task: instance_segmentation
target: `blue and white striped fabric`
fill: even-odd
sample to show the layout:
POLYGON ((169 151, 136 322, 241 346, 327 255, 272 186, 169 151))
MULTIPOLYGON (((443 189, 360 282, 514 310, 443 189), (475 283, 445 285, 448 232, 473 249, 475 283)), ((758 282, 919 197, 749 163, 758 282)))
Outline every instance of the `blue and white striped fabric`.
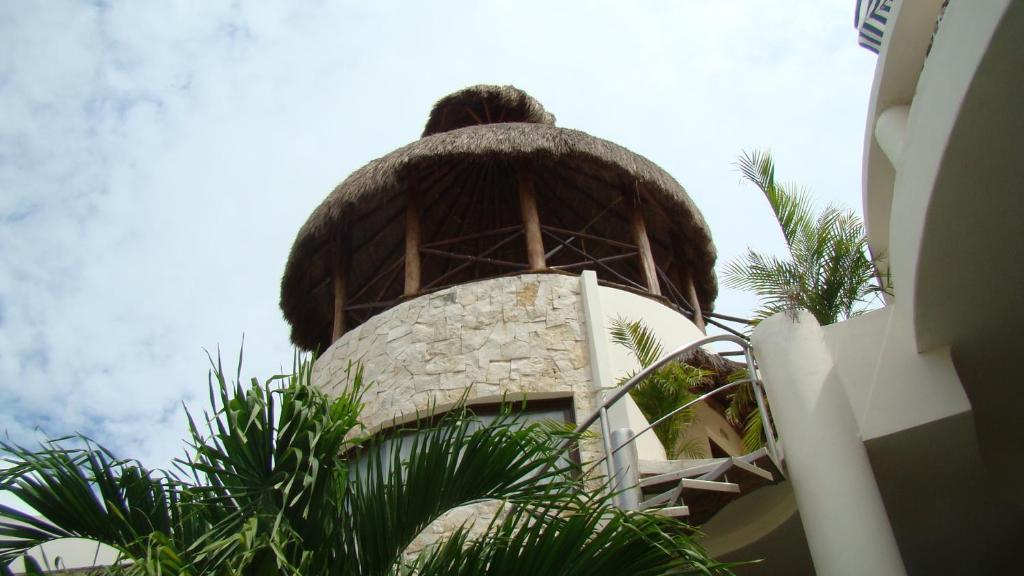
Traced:
POLYGON ((858 0, 855 15, 855 27, 859 32, 859 45, 878 54, 892 6, 892 0, 858 0))

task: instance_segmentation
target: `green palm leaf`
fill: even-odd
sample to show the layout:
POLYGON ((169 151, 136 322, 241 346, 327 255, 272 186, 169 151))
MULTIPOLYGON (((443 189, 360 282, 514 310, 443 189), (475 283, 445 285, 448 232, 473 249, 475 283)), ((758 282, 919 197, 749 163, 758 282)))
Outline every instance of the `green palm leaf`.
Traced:
POLYGON ((358 558, 359 574, 387 574, 394 570, 396 560, 422 530, 447 511, 459 506, 487 500, 499 500, 561 506, 570 502, 579 494, 577 466, 563 458, 564 436, 550 434, 542 424, 524 425, 519 419, 507 413, 484 425, 467 411, 459 410, 445 416, 438 425, 423 429, 398 429, 375 438, 367 445, 353 472, 353 480, 349 487, 345 518, 347 522, 345 555, 358 558))
MULTIPOLYGON (((654 372, 630 391, 630 396, 648 421, 652 422, 697 397, 691 390, 701 385, 707 376, 704 371, 679 362, 672 362, 654 372)), ((663 347, 660 341, 649 327, 641 321, 631 321, 620 317, 611 320, 610 336, 613 342, 624 347, 636 358, 642 369, 650 366, 660 359, 663 353, 663 347)), ((657 426, 653 430, 671 458, 683 457, 698 458, 704 456, 703 450, 694 444, 685 442, 683 436, 693 419, 693 409, 688 409, 679 412, 657 426)), ((620 386, 635 375, 635 370, 619 379, 620 386)))
POLYGON ((85 438, 56 440, 35 451, 2 443, 7 468, 0 470, 0 489, 30 504, 39 516, 0 506, 0 569, 34 546, 68 536, 85 537, 117 548, 124 560, 104 573, 134 575, 385 575, 417 570, 416 574, 467 573, 478 568, 487 573, 521 573, 512 562, 541 567, 578 543, 584 550, 574 574, 608 565, 616 570, 629 558, 639 567, 692 566, 721 571, 674 521, 618 514, 584 487, 580 466, 566 456, 565 446, 579 437, 545 423, 526 424, 508 411, 486 424, 464 409, 455 410, 431 425, 410 425, 367 439, 358 423, 363 373, 350 367, 347 391, 332 399, 312 386, 310 362, 297 360, 293 374, 244 385, 226 380, 220 361, 211 359, 211 412, 200 418, 189 417, 192 436, 186 456, 176 462, 177 471, 147 471, 135 461, 119 459, 85 438), (499 517, 482 539, 469 540, 465 531, 409 562, 404 553, 421 531, 453 507, 488 500, 504 501, 509 512, 499 517))
POLYGON ((630 321, 620 317, 611 320, 610 335, 613 343, 623 346, 635 357, 642 368, 646 368, 656 362, 662 356, 663 348, 661 343, 650 329, 643 323, 639 321, 630 321))
POLYGON ((517 576, 523 574, 555 574, 569 576, 586 576, 596 574, 624 574, 648 576, 675 574, 729 574, 728 567, 707 558, 692 538, 693 532, 664 517, 642 513, 627 513, 608 506, 594 506, 570 515, 553 517, 547 510, 524 506, 514 506, 493 522, 485 535, 471 540, 464 529, 444 544, 423 556, 405 573, 441 576, 517 576))
POLYGON ((778 183, 775 178, 775 167, 770 154, 763 151, 742 154, 737 164, 744 179, 758 187, 765 196, 780 226, 790 254, 786 260, 748 250, 745 255, 727 264, 724 270, 725 286, 757 293, 763 301, 755 316, 762 318, 785 310, 806 309, 824 326, 862 312, 868 303, 870 296, 883 290, 875 281, 876 271, 875 264, 868 256, 868 248, 862 223, 854 213, 829 207, 816 214, 807 191, 778 183))

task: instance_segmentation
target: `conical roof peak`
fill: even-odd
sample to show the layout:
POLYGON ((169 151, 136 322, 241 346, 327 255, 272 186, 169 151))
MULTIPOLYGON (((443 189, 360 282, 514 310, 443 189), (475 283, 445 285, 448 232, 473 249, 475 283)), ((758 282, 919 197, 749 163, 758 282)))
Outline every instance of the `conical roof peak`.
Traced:
POLYGON ((470 126, 500 123, 533 123, 553 126, 556 118, 550 113, 535 99, 525 92, 511 85, 476 85, 459 90, 444 97, 434 105, 422 135, 424 137, 470 126))

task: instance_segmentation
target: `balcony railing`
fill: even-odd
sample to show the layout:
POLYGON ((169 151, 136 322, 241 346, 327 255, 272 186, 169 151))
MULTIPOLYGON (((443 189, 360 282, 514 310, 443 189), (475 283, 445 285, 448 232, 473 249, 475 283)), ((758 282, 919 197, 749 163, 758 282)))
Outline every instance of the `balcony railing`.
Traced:
MULTIPOLYGON (((668 515, 693 517, 695 512, 682 501, 685 490, 722 494, 738 494, 742 484, 722 480, 727 471, 732 470, 753 480, 758 485, 781 480, 783 456, 768 409, 762 383, 757 373, 754 357, 748 340, 728 333, 707 337, 678 348, 635 375, 604 400, 598 409, 578 425, 576 433, 581 433, 596 423, 600 424, 604 455, 594 465, 604 462, 610 490, 618 507, 628 510, 656 509, 668 515), (764 448, 742 456, 689 461, 670 461, 657 469, 644 470, 636 449, 636 440, 672 416, 717 394, 739 387, 750 383, 762 421, 765 440, 764 448), (746 378, 723 385, 673 409, 636 433, 627 427, 611 431, 607 409, 621 400, 634 388, 659 369, 703 346, 717 342, 735 345, 745 358, 748 373, 746 378)), ((725 504, 717 495, 713 503, 703 505, 696 523, 707 518, 725 504)))

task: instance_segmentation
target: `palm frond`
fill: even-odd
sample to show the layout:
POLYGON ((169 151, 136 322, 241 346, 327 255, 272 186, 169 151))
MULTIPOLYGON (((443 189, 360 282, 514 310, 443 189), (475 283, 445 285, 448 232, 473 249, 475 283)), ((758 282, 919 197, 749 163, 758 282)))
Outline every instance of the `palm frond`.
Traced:
POLYGON ((763 420, 760 410, 751 410, 747 415, 743 431, 743 443, 744 447, 748 452, 752 452, 762 447, 764 443, 763 420))
POLYGON ((395 568, 396 559, 425 527, 452 508, 484 500, 499 500, 561 506, 580 495, 577 479, 578 466, 567 459, 562 449, 565 438, 538 424, 525 425, 516 415, 503 414, 490 423, 482 424, 467 411, 457 410, 446 415, 436 426, 420 429, 398 429, 374 438, 364 449, 354 465, 346 497, 345 556, 357 559, 361 574, 386 574, 395 568))
POLYGON ((642 368, 646 368, 653 364, 662 356, 663 350, 662 344, 648 327, 640 321, 629 321, 621 316, 611 320, 610 336, 613 342, 626 348, 636 359, 642 368))
MULTIPOLYGON (((193 458, 177 461, 198 475, 199 484, 191 488, 203 509, 214 511, 210 528, 190 546, 197 566, 233 563, 236 568, 269 564, 288 570, 310 563, 309 550, 331 550, 342 524, 338 518, 343 507, 341 486, 347 481, 347 465, 339 456, 355 439, 364 386, 362 368, 346 368, 347 385, 339 396, 331 399, 311 385, 312 364, 296 358, 292 375, 272 377, 263 384, 253 379, 248 387, 226 382, 219 360, 214 365, 210 395, 214 413, 206 416, 206 433, 201 433, 191 418, 193 458), (237 538, 238 534, 252 534, 250 538, 237 538)), ((321 563, 329 554, 315 557, 321 563)))
POLYGON ((762 298, 761 308, 756 312, 759 319, 786 310, 807 309, 825 326, 858 313, 867 304, 868 296, 881 290, 875 281, 876 271, 875 264, 868 256, 867 244, 861 220, 853 213, 830 206, 816 213, 809 196, 805 190, 776 183, 775 166, 770 154, 763 151, 742 154, 738 162, 740 174, 764 193, 781 228, 790 253, 789 259, 785 260, 748 250, 745 255, 729 263, 724 270, 725 286, 754 292, 762 298))
MULTIPOLYGON (((697 397, 691 390, 699 387, 708 374, 697 368, 677 362, 671 362, 654 372, 630 391, 630 396, 648 421, 652 422, 697 397)), ((637 360, 642 368, 650 367, 663 355, 663 345, 651 329, 643 321, 633 321, 620 317, 611 320, 610 336, 613 342, 626 348, 637 360)), ((654 428, 654 432, 671 457, 690 457, 701 452, 693 443, 689 443, 683 438, 686 428, 691 424, 693 417, 692 408, 679 412, 654 428)), ((620 378, 620 385, 634 376, 634 371, 620 378)))
POLYGON ((629 513, 607 506, 599 506, 562 516, 552 516, 527 506, 514 506, 493 523, 484 536, 472 540, 464 529, 444 544, 421 556, 416 563, 406 569, 408 574, 429 574, 439 576, 509 576, 525 574, 555 574, 577 576, 596 574, 627 574, 645 576, 676 574, 730 574, 729 566, 710 559, 693 539, 693 532, 661 516, 642 513, 629 513))
POLYGON ((739 170, 745 179, 755 185, 763 192, 776 216, 788 245, 792 247, 811 225, 811 215, 813 204, 808 192, 802 189, 797 189, 777 183, 775 179, 775 165, 769 152, 756 150, 751 153, 742 153, 738 163, 739 170))
POLYGON ((350 574, 443 573, 446 564, 454 573, 520 573, 520 566, 499 564, 520 560, 533 567, 576 544, 585 546, 577 574, 630 563, 632 573, 653 574, 675 567, 721 571, 673 520, 623 515, 608 508, 603 492, 589 493, 581 481, 581 466, 566 455, 566 446, 581 437, 568 430, 543 423, 526 424, 507 410, 486 425, 465 409, 456 409, 432 425, 405 427, 366 440, 358 423, 363 373, 349 366, 349 384, 339 396, 331 399, 312 386, 310 361, 297 358, 292 374, 258 382, 227 381, 219 357, 211 358, 210 413, 188 419, 192 436, 187 454, 176 462, 177 472, 144 470, 136 461, 118 459, 91 441, 75 438, 54 441, 35 451, 8 444, 0 445, 8 467, 0 470, 0 489, 33 506, 42 517, 0 506, 0 568, 38 544, 69 536, 85 537, 117 548, 125 561, 105 569, 104 573, 136 576, 268 574, 283 575, 350 574), (511 512, 496 519, 483 539, 469 539, 464 530, 411 565, 403 559, 405 550, 418 533, 451 508, 485 500, 505 501, 511 512))
POLYGON ((8 562, 30 548, 63 537, 87 538, 132 554, 144 553, 143 536, 154 532, 169 533, 176 525, 170 510, 176 501, 177 482, 172 478, 150 472, 134 461, 116 459, 104 448, 83 437, 72 437, 47 442, 39 450, 31 450, 14 444, 0 443, 0 450, 10 467, 0 471, 0 487, 33 509, 39 517, 5 506, 0 506, 0 563, 8 562))

